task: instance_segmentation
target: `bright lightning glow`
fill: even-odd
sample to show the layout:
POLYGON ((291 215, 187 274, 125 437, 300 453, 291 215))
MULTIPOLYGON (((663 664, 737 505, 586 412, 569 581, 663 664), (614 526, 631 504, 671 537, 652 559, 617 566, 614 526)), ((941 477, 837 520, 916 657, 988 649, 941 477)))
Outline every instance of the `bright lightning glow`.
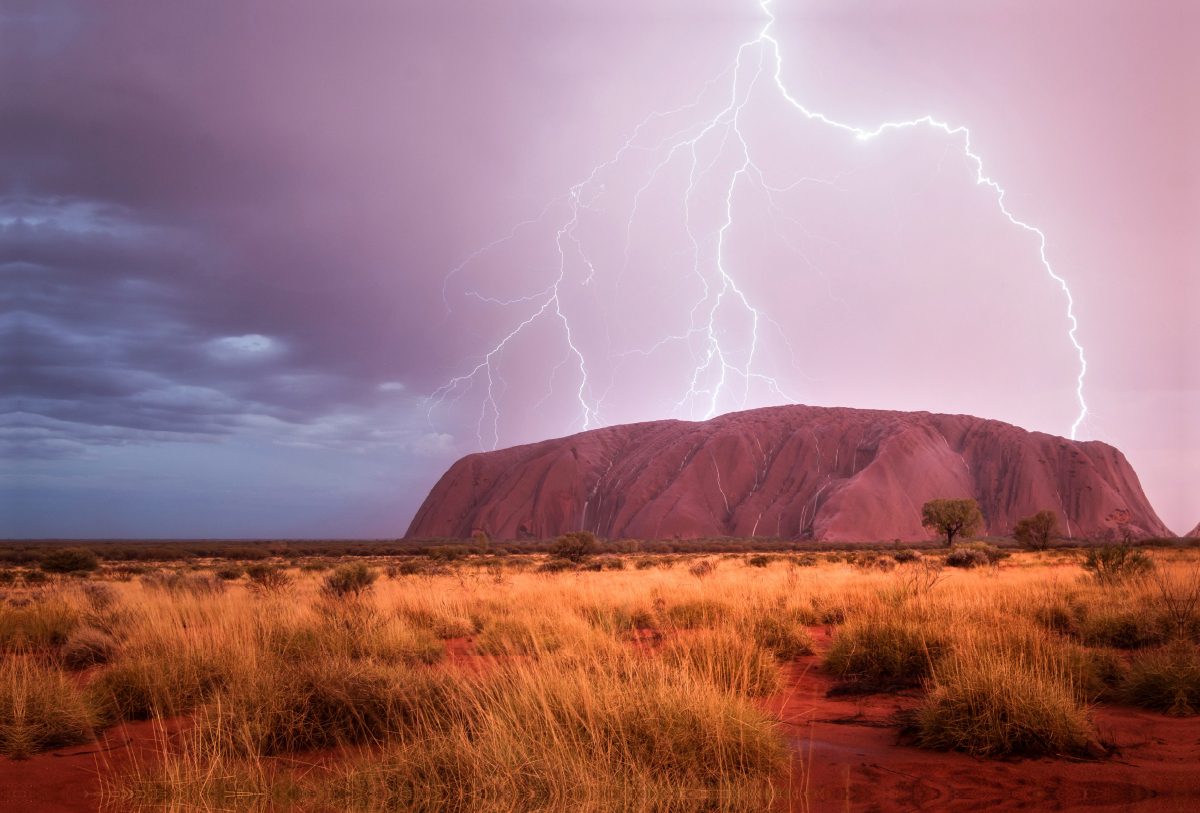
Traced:
POLYGON ((603 424, 604 403, 612 384, 598 395, 593 390, 588 357, 576 338, 562 299, 569 283, 584 289, 596 285, 597 267, 580 236, 583 215, 597 211, 596 202, 606 193, 604 174, 634 153, 661 156, 648 171, 645 181, 633 194, 625 231, 624 257, 614 278, 617 290, 630 267, 631 236, 642 198, 656 181, 682 161, 688 173, 682 203, 691 267, 686 277, 699 288, 684 330, 668 333, 648 347, 614 353, 609 340, 603 362, 619 366, 630 356, 648 356, 668 345, 684 345, 693 363, 686 389, 671 409, 678 416, 711 418, 721 411, 721 399, 745 409, 753 384, 786 401, 796 402, 777 379, 755 363, 764 339, 759 328, 777 331, 791 354, 791 346, 781 326, 747 295, 727 254, 728 235, 735 221, 735 193, 744 184, 764 192, 775 233, 798 254, 805 256, 777 230, 780 218, 800 227, 784 213, 775 196, 806 182, 837 186, 837 180, 806 176, 783 188, 772 187, 754 161, 742 127, 742 114, 754 90, 765 82, 773 85, 781 100, 807 119, 852 136, 859 142, 870 142, 892 131, 924 127, 961 141, 961 152, 972 165, 975 183, 993 190, 1000 212, 1013 225, 1038 236, 1040 262, 1067 297, 1068 336, 1080 360, 1075 390, 1080 411, 1069 431, 1073 439, 1089 413, 1082 391, 1087 368, 1072 297, 1066 281, 1052 267, 1046 255, 1047 239, 1041 230, 1014 216, 1005 203, 1005 189, 985 174, 982 157, 972 151, 969 130, 925 116, 866 129, 836 121, 799 103, 783 84, 781 44, 770 33, 776 21, 769 8, 772 0, 759 0, 767 21, 757 37, 741 45, 729 70, 707 83, 696 100, 666 113, 655 112, 641 122, 615 154, 533 219, 519 224, 502 237, 476 251, 447 275, 442 286, 447 318, 452 310, 445 290, 450 278, 496 247, 515 240, 519 230, 543 225, 557 205, 566 209, 554 229, 556 264, 553 282, 538 293, 501 298, 470 290, 465 296, 501 307, 528 304, 533 308, 465 374, 450 379, 425 399, 428 410, 456 402, 478 383, 484 388, 476 430, 481 448, 496 448, 500 441, 498 392, 506 386, 498 368, 506 351, 519 335, 541 321, 561 326, 564 356, 549 372, 548 391, 535 410, 553 393, 555 374, 573 360, 581 378, 572 398, 578 402, 578 414, 569 429, 586 429, 603 424), (643 133, 654 121, 672 122, 680 115, 699 108, 713 86, 731 74, 731 90, 721 109, 700 121, 677 128, 652 144, 642 144, 643 133), (700 189, 715 184, 721 204, 717 223, 705 227, 697 198, 700 189), (749 344, 740 348, 730 326, 722 326, 721 313, 749 320, 749 344), (570 265, 577 263, 579 280, 570 278, 570 265), (724 179, 719 175, 727 165, 732 169, 724 179))

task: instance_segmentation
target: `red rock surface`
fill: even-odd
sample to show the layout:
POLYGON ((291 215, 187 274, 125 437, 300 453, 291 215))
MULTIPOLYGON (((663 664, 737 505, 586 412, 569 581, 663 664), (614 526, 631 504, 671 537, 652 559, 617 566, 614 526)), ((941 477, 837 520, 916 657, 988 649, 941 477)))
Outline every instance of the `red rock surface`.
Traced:
POLYGON ((1186 534, 1184 536, 1188 538, 1200 538, 1200 523, 1198 523, 1196 527, 1186 534))
POLYGON ((920 522, 921 504, 935 497, 978 499, 990 536, 1008 534, 1016 520, 1046 507, 1057 511, 1067 536, 1098 536, 1126 517, 1138 536, 1171 536, 1146 499, 1135 472, 1118 449, 1099 441, 1074 441, 972 416, 829 408, 794 405, 729 414, 704 422, 662 421, 606 427, 565 438, 467 456, 453 464, 431 491, 410 525, 407 537, 465 537, 482 528, 493 540, 554 537, 566 531, 588 530, 607 538, 781 537, 850 542, 930 539, 920 522))

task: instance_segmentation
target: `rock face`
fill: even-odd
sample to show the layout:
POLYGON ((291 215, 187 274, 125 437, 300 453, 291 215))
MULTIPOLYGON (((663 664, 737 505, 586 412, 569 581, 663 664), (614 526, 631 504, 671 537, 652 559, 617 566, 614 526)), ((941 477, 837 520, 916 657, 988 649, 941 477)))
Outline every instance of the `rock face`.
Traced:
POLYGON ((588 530, 607 538, 767 537, 852 542, 930 539, 920 520, 921 505, 931 498, 974 497, 980 502, 989 535, 1009 534, 1016 520, 1046 507, 1058 512, 1066 536, 1100 536, 1123 520, 1140 536, 1172 536, 1147 501, 1134 471, 1118 449, 1098 441, 1078 442, 972 416, 813 407, 796 405, 728 414, 705 422, 661 421, 608 427, 554 440, 467 456, 454 463, 432 490, 411 523, 407 537, 465 537, 482 528, 493 540, 554 537, 569 530, 588 530))
POLYGON ((1186 534, 1184 536, 1188 538, 1194 538, 1192 539, 1200 538, 1200 523, 1198 523, 1196 527, 1186 534))

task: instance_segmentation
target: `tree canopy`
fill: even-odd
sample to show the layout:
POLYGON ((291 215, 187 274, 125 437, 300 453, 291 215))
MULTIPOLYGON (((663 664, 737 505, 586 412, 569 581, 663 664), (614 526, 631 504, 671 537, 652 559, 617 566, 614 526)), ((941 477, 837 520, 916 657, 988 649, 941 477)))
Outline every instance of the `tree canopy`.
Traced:
POLYGON ((1039 511, 1034 515, 1020 519, 1014 526, 1013 535, 1019 544, 1031 550, 1047 550, 1060 535, 1060 528, 1058 516, 1053 510, 1044 509, 1039 511))
POLYGON ((958 498, 950 499, 938 498, 926 502, 922 509, 922 525, 945 537, 947 547, 952 546, 955 537, 969 537, 974 535, 983 522, 983 517, 974 498, 958 498))

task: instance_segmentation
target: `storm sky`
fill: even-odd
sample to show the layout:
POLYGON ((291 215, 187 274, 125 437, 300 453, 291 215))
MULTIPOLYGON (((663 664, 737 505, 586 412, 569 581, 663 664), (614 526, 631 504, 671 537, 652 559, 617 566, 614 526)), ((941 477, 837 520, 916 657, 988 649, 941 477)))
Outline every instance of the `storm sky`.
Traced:
POLYGON ((1200 521, 1200 59, 1200 17, 1187 2, 774 2, 774 26, 756 2, 619 2, 89 3, 17 0, 0 13, 0 526, 5 537, 389 537, 401 535, 433 482, 461 454, 635 420, 688 418, 778 403, 962 412, 1067 436, 1080 414, 1066 293, 1042 263, 1038 235, 1007 220, 995 188, 979 184, 963 133, 916 125, 863 141, 789 103, 863 130, 924 116, 970 130, 970 145, 1012 216, 1046 235, 1045 258, 1069 287, 1087 366, 1077 438, 1108 441, 1128 455, 1161 519, 1181 534, 1200 521))

